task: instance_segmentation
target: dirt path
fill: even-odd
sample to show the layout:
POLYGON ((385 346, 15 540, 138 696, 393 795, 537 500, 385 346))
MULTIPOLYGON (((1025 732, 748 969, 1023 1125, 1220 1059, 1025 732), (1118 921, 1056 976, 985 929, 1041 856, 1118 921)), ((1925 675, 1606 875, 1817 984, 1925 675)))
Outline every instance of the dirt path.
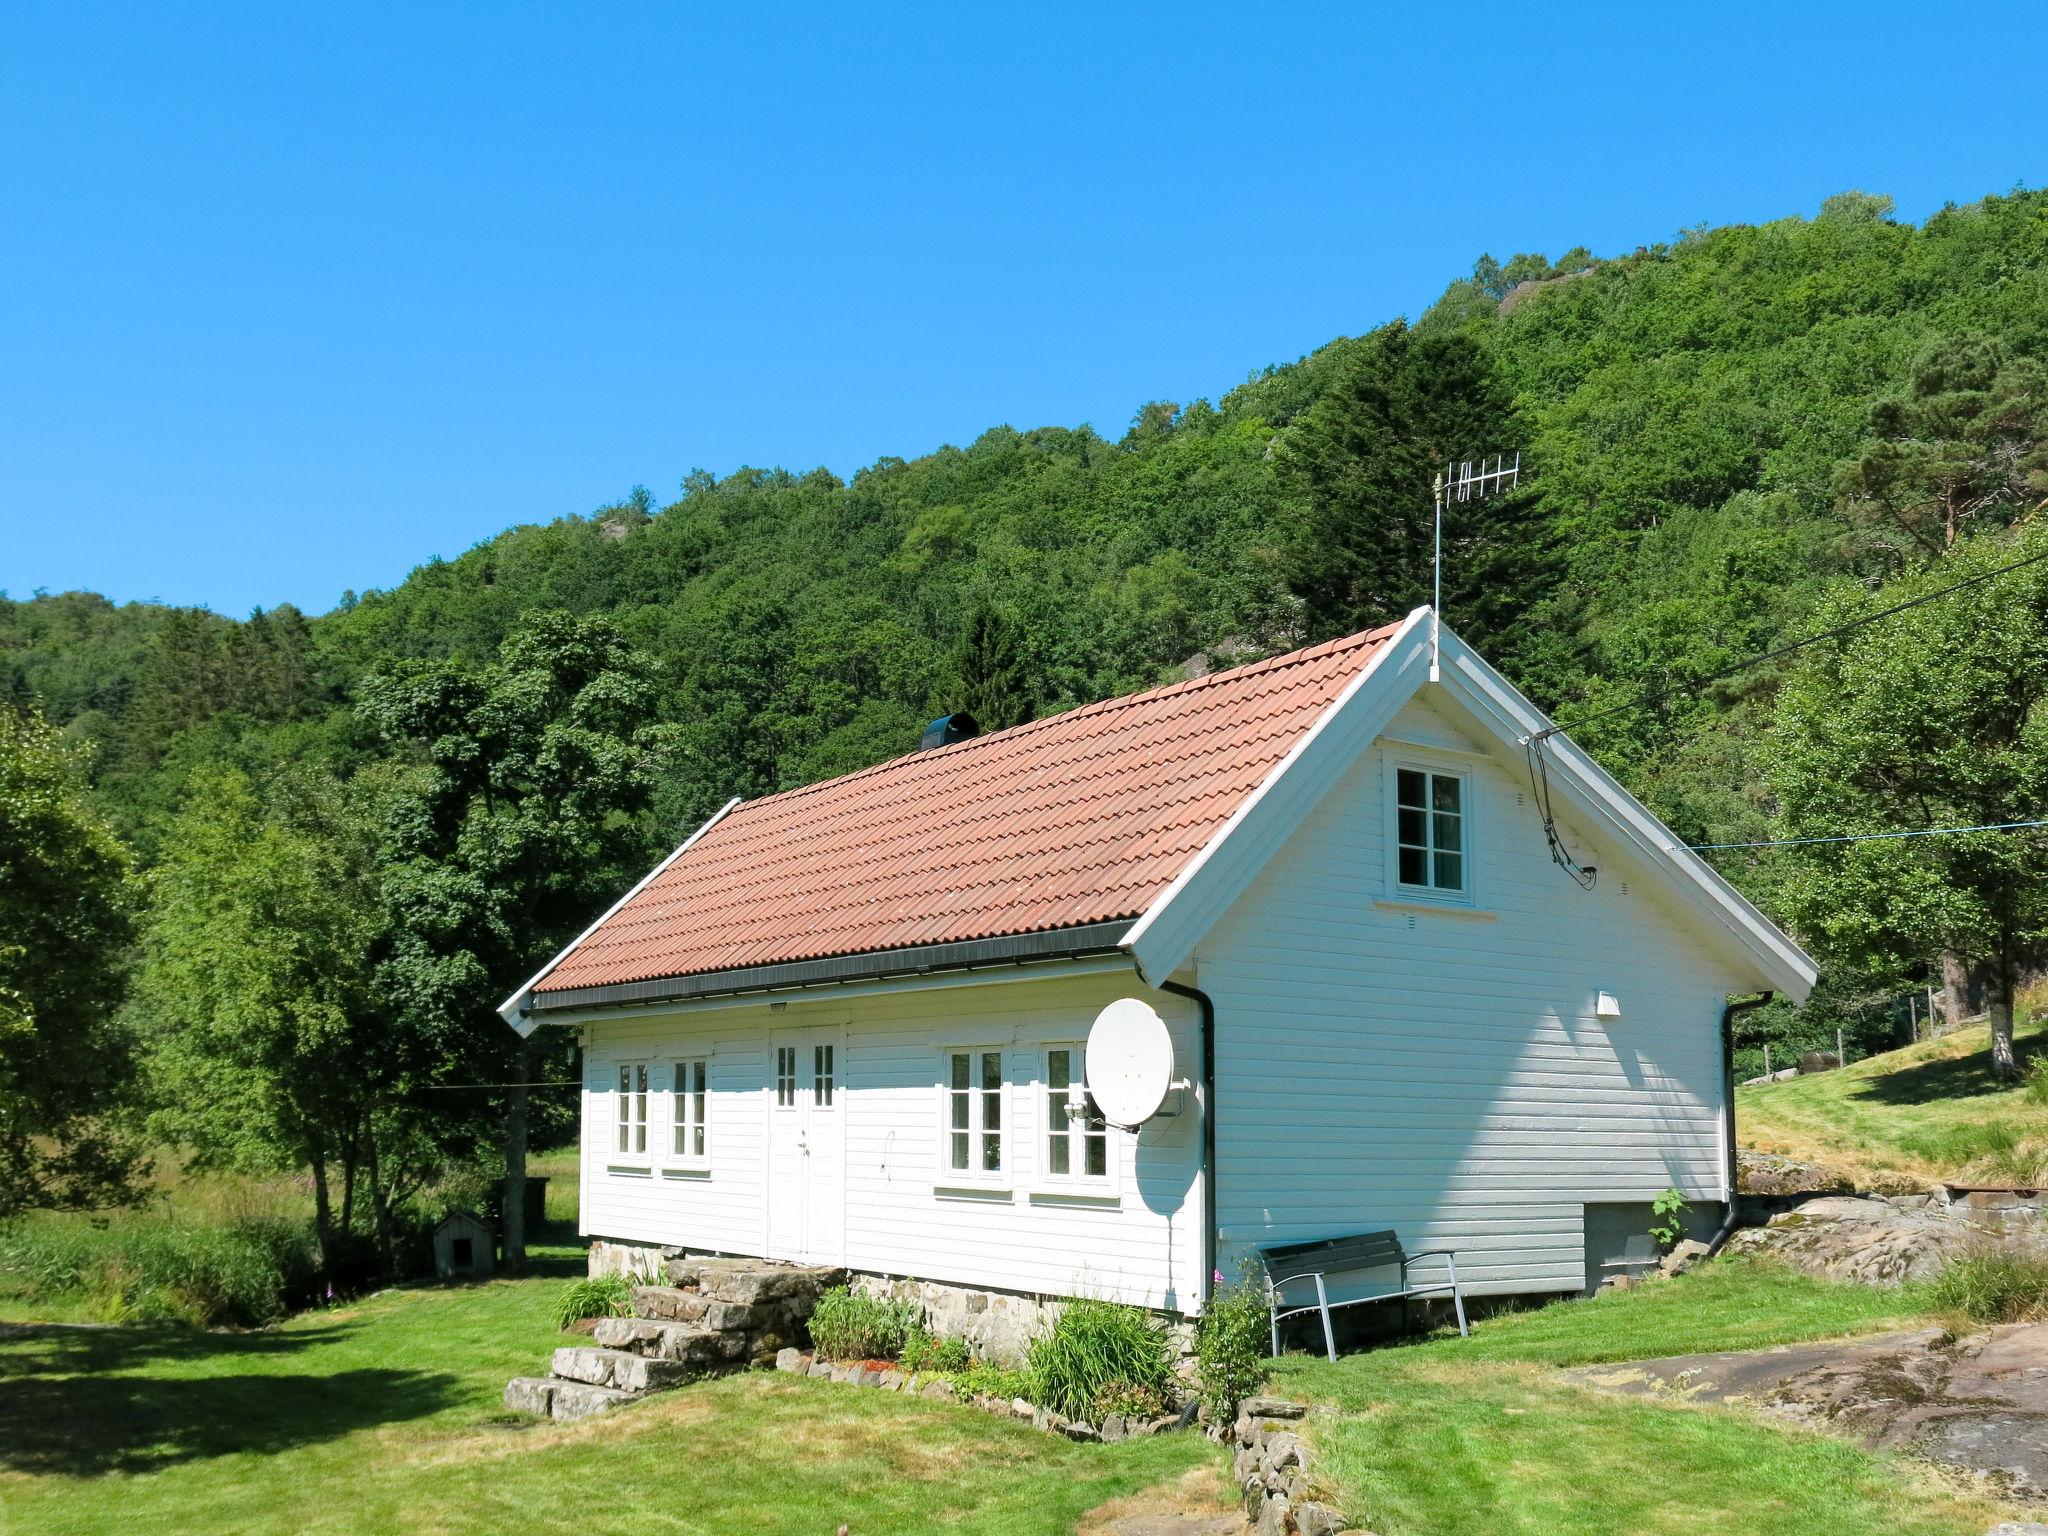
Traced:
POLYGON ((1641 1395, 1674 1394, 1695 1402, 1745 1403, 1768 1413, 1853 1437, 1867 1447, 1902 1450, 1980 1475, 2001 1495, 2048 1503, 2048 1324, 1998 1327, 1960 1340, 1937 1328, 1749 1352, 1695 1355, 1578 1369, 1564 1374, 1603 1389, 1641 1395))

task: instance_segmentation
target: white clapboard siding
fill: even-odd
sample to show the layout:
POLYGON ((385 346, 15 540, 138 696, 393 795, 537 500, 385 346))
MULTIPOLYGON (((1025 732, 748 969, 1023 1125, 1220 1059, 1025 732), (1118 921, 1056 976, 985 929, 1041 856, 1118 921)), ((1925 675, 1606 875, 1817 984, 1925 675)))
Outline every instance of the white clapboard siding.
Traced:
POLYGON ((1724 1192, 1719 1018, 1726 993, 1750 987, 1752 970, 1646 894, 1650 884, 1577 826, 1563 829, 1581 861, 1601 867, 1597 887, 1583 892, 1552 863, 1521 760, 1490 753, 1450 715, 1421 698, 1408 703, 1378 746, 1356 764, 1196 949, 1195 978, 1217 1006, 1218 1219, 1226 1266, 1253 1246, 1392 1227, 1410 1249, 1455 1247, 1477 1291, 1576 1290, 1584 1279, 1583 1204, 1648 1200, 1668 1186, 1710 1203, 1724 1192), (1472 910, 1387 904, 1387 754, 1472 775, 1469 834, 1477 896, 1472 910), (1622 1018, 1595 1020, 1596 992, 1618 996, 1622 1018))
POLYGON ((1145 989, 1133 970, 1066 978, 1040 972, 1005 972, 992 979, 856 996, 792 996, 780 1012, 765 1001, 709 1004, 586 1025, 583 1231, 591 1236, 744 1254, 767 1253, 773 1038, 814 1027, 838 1030, 836 1103, 844 1133, 843 1250, 826 1256, 860 1270, 1037 1294, 1098 1294, 1169 1309, 1193 1309, 1200 1296, 1202 1207, 1198 1123, 1193 1103, 1178 1119, 1156 1121, 1138 1138, 1112 1130, 1117 1181, 1109 1188, 1063 1185, 1045 1175, 1043 1053, 1048 1044, 1079 1044, 1100 1007, 1118 996, 1143 995, 1169 1020, 1183 1064, 1194 1062, 1195 1015, 1186 1000, 1145 989), (1006 1177, 992 1189, 958 1187, 940 1172, 941 1049, 948 1046, 1002 1050, 1005 1068, 1006 1177), (708 1057, 710 1171, 685 1170, 668 1151, 670 1062, 702 1055, 708 1057), (645 1060, 653 1067, 648 1158, 619 1157, 615 1148, 617 1066, 645 1060))

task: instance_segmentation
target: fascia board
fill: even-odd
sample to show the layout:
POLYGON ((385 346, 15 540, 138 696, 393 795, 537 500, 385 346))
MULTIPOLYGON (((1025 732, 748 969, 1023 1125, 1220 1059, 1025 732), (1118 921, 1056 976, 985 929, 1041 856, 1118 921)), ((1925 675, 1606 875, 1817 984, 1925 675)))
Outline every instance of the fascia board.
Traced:
MULTIPOLYGON (((1569 738, 1561 733, 1546 738, 1553 793, 1581 815, 1620 839, 1685 907, 1712 922, 1757 964, 1763 979, 1802 1002, 1817 978, 1817 965, 1806 953, 1569 738)), ((1529 736, 1550 726, 1548 719, 1474 650, 1446 629, 1443 634, 1442 686, 1504 742, 1520 750, 1529 736)))
POLYGON ((1138 919, 1123 944, 1147 979, 1171 977, 1188 959, 1201 938, 1228 909, 1355 760, 1360 756, 1429 676, 1428 608, 1417 608, 1411 614, 1138 919))
POLYGON ((534 988, 557 968, 566 957, 668 868, 727 815, 742 800, 736 795, 730 799, 675 849, 502 1002, 495 1011, 523 1038, 530 1036, 540 1023, 527 1012, 527 1003, 534 988))

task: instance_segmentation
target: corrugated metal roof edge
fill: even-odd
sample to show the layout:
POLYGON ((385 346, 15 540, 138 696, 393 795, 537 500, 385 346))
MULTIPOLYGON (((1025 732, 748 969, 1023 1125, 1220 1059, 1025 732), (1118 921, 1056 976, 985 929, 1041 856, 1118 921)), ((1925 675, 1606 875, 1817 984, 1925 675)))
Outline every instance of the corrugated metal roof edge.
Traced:
POLYGON ((703 973, 533 993, 525 1006, 534 1013, 633 1003, 649 1004, 747 992, 779 990, 1005 964, 1117 952, 1133 921, 1129 918, 978 939, 932 944, 703 973))

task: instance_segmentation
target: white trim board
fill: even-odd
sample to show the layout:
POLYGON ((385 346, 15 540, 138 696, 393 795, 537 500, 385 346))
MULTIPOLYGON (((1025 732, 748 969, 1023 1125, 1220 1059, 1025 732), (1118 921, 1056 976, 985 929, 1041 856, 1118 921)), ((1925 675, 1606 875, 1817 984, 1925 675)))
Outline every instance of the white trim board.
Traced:
MULTIPOLYGON (((1171 975, 1188 963, 1200 941, 1334 786, 1342 773, 1371 747, 1405 704, 1429 683, 1432 660, 1428 608, 1417 608, 1132 927, 1123 944, 1146 979, 1171 975)), ((1675 899, 1684 913, 1700 921, 1753 965, 1759 982, 1803 1001, 1818 975, 1815 962, 1576 745, 1560 733, 1547 738, 1552 789, 1558 799, 1593 826, 1618 840, 1675 899)), ((1441 669, 1437 683, 1479 727, 1518 755, 1531 735, 1550 728, 1551 721, 1446 626, 1441 632, 1441 669)))
POLYGON ((524 1039, 540 1025, 527 1011, 527 1004, 534 988, 554 970, 566 956, 636 896, 742 801, 736 796, 728 800, 675 849, 502 1002, 496 1011, 524 1039))

